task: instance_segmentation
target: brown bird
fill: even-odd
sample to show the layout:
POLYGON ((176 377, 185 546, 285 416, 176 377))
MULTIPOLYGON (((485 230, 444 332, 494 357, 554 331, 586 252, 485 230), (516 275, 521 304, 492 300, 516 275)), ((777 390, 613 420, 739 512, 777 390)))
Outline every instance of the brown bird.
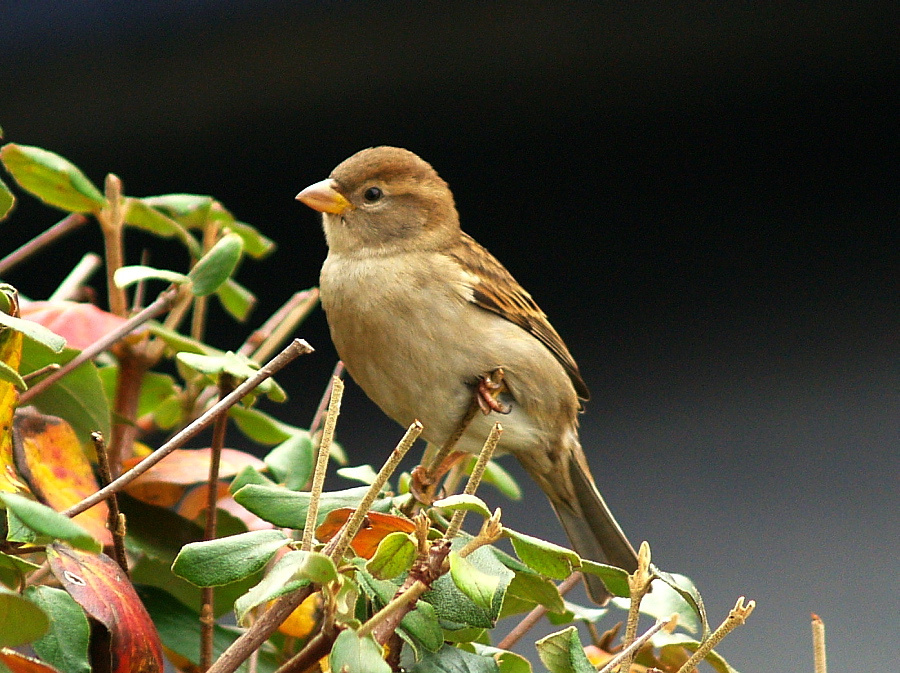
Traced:
MULTIPOLYGON (((355 381, 387 415, 405 427, 419 419, 426 440, 441 446, 458 427, 477 394, 485 405, 504 412, 499 450, 512 453, 546 493, 574 549, 580 556, 635 571, 638 557, 596 488, 578 437, 578 414, 589 393, 569 350, 533 299, 489 252, 461 230, 453 194, 431 165, 406 149, 379 147, 362 150, 337 166, 329 178, 305 188, 296 198, 321 213, 329 251, 319 277, 321 298, 336 349, 355 381), (485 378, 502 368, 503 388, 487 395, 485 378)), ((477 413, 455 448, 478 453, 496 417, 477 413)), ((598 577, 585 576, 591 599, 603 604, 610 596, 598 577)))

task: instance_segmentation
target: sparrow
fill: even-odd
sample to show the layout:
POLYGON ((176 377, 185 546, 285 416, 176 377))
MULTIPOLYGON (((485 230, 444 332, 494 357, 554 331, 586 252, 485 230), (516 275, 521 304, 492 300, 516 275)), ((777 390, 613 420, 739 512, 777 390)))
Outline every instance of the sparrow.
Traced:
MULTIPOLYGON (((362 150, 339 164, 328 178, 303 189, 296 198, 321 214, 328 252, 320 273, 320 296, 336 351, 354 380, 385 414, 405 427, 419 419, 426 440, 440 446, 457 430, 476 396, 480 396, 483 410, 503 413, 499 450, 513 454, 546 494, 576 552, 582 557, 635 571, 638 557, 597 489, 578 436, 578 416, 589 393, 573 357, 543 311, 496 258, 461 229, 453 194, 431 165, 407 149, 383 146, 362 150), (486 383, 495 372, 503 372, 500 389, 491 389, 486 383)), ((456 450, 479 452, 497 416, 476 413, 456 445, 456 450)), ((591 599, 603 605, 610 596, 599 577, 584 575, 591 599)))

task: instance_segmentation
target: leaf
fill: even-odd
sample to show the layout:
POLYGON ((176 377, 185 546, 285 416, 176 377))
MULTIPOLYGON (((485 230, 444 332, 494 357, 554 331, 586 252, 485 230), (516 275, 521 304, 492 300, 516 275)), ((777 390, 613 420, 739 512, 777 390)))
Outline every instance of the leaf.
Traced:
MULTIPOLYGON (((137 591, 158 630, 161 641, 168 653, 174 653, 196 666, 200 663, 200 623, 199 614, 162 589, 149 586, 139 586, 137 591)), ((214 659, 218 658, 241 634, 237 631, 214 623, 213 628, 213 645, 214 659)), ((274 673, 279 663, 273 651, 265 646, 256 651, 256 665, 259 673, 274 673)), ((246 673, 249 668, 246 664, 238 669, 241 673, 246 673)), ((186 666, 179 665, 177 669, 185 671, 194 670, 186 666)))
POLYGON ((586 559, 582 559, 582 572, 594 575, 599 576, 608 590, 613 596, 626 598, 630 598, 630 591, 628 587, 628 573, 622 569, 617 567, 598 563, 586 559))
POLYGON ((495 601, 495 595, 501 587, 501 577, 481 572, 477 568, 453 550, 449 556, 450 574, 456 586, 478 606, 490 612, 495 601))
POLYGON ((425 656, 410 669, 410 673, 501 673, 497 662, 493 657, 469 652, 451 645, 445 645, 435 653, 430 653, 425 656))
POLYGON ((250 532, 186 545, 176 557, 172 569, 174 573, 199 587, 221 586, 240 580, 262 569, 278 550, 291 542, 281 531, 271 530, 250 532))
POLYGON ((66 340, 61 336, 32 320, 15 317, 0 311, 0 325, 10 328, 22 333, 28 339, 43 345, 55 353, 60 353, 66 345, 66 340))
MULTIPOLYGON (((248 484, 234 493, 234 497, 237 502, 261 518, 279 527, 300 529, 304 527, 310 499, 310 493, 294 492, 282 487, 248 484)), ((329 512, 340 507, 355 507, 361 501, 368 489, 366 486, 339 491, 324 492, 320 501, 317 524, 321 524, 329 512)), ((372 510, 386 512, 391 508, 391 500, 386 498, 375 501, 372 510)))
POLYGON ((14 650, 6 648, 0 648, 0 670, 4 673, 62 673, 46 663, 34 658, 22 654, 14 650))
POLYGON ((119 566, 107 556, 100 554, 89 554, 55 543, 47 548, 47 556, 52 572, 66 590, 89 615, 103 624, 110 633, 110 660, 114 665, 114 673, 127 673, 131 671, 163 671, 163 658, 161 644, 155 627, 128 578, 119 566))
POLYGON ((98 212, 106 203, 104 196, 76 166, 59 155, 37 147, 9 143, 0 150, 0 158, 8 171, 22 188, 50 205, 72 212, 98 212))
POLYGON ((691 608, 700 621, 702 629, 702 639, 705 640, 709 635, 710 629, 702 597, 696 587, 690 579, 682 575, 674 575, 652 566, 652 573, 662 582, 678 593, 691 608))
POLYGON ((89 654, 90 624, 83 610, 66 591, 43 585, 39 585, 26 588, 25 596, 39 607, 48 615, 50 622, 49 631, 33 643, 34 650, 42 659, 60 670, 69 673, 90 673, 91 669, 89 654))
MULTIPOLYGON (((180 391, 174 378, 170 375, 151 371, 144 373, 141 383, 141 387, 136 415, 139 418, 145 415, 154 413, 165 403, 177 396, 180 391)), ((117 366, 111 365, 98 368, 98 374, 108 399, 114 399, 119 370, 117 366)))
POLYGON ((549 635, 536 642, 539 657, 550 673, 597 673, 595 669, 586 656, 575 626, 571 626, 566 629, 549 635))
POLYGON ((78 548, 93 551, 99 551, 101 546, 85 529, 67 517, 42 504, 13 493, 0 493, 0 499, 6 506, 9 531, 7 538, 11 541, 30 543, 45 539, 66 541, 78 548))
MULTIPOLYGON (((393 532, 412 533, 415 529, 415 524, 407 518, 375 511, 370 511, 366 515, 362 525, 350 544, 356 553, 364 558, 371 558, 382 540, 393 532)), ((328 542, 335 536, 354 512, 354 508, 339 508, 329 512, 322 523, 316 528, 316 538, 321 542, 328 542)))
MULTIPOLYGON (((12 434, 12 423, 15 410, 18 405, 18 394, 16 385, 8 380, 1 380, 0 385, 0 491, 14 492, 27 490, 27 486, 18 477, 14 460, 12 434)), ((0 360, 6 368, 18 373, 21 367, 23 344, 23 333, 10 329, 0 328, 0 360)), ((9 305, 9 309, 15 311, 18 302, 15 292, 8 293, 0 291, 0 300, 5 299, 9 305)))
POLYGON ((262 234, 254 227, 246 223, 231 218, 227 223, 227 227, 242 238, 246 254, 256 259, 264 257, 273 252, 276 246, 272 240, 262 234))
POLYGON ((347 479, 361 482, 368 485, 374 484, 377 478, 377 474, 371 465, 366 464, 358 466, 340 468, 335 472, 340 476, 347 479))
MULTIPOLYGON (((64 511, 100 489, 90 463, 75 432, 67 422, 55 416, 42 415, 34 410, 26 408, 17 412, 14 418, 14 450, 15 460, 19 473, 42 502, 57 511, 64 511)), ((112 544, 112 536, 107 528, 108 506, 103 502, 73 517, 73 521, 81 525, 95 538, 105 545, 112 544)))
POLYGON ((26 560, 14 555, 10 555, 0 552, 0 582, 11 588, 17 588, 21 585, 25 575, 39 568, 39 565, 26 560))
POLYGON ((291 490, 299 490, 305 487, 312 473, 314 465, 314 449, 309 433, 303 430, 294 430, 292 435, 269 452, 264 460, 275 478, 284 483, 285 487, 291 490))
MULTIPOLYGON (((678 633, 670 633, 663 629, 653 636, 651 640, 654 646, 661 650, 661 657, 666 654, 665 650, 668 648, 683 648, 689 652, 693 653, 698 649, 701 643, 686 634, 678 633)), ((714 651, 710 651, 703 660, 719 673, 738 673, 721 655, 714 651)), ((686 660, 683 656, 678 658, 686 660)))
POLYGON ((6 218, 13 208, 15 204, 15 197, 4 182, 0 179, 0 221, 6 218))
POLYGON ((192 282, 192 291, 195 296, 206 296, 214 292, 230 277, 242 255, 243 249, 243 239, 235 233, 229 233, 224 236, 196 263, 189 273, 189 277, 192 282))
POLYGON ((455 511, 460 510, 472 512, 476 512, 486 518, 490 517, 491 513, 484 501, 476 496, 464 494, 456 494, 433 502, 434 507, 455 511))
POLYGON ((0 585, 0 623, 3 627, 0 631, 0 647, 13 647, 34 641, 48 631, 49 623, 47 615, 36 604, 17 593, 0 585))
MULTIPOLYGON (((241 381, 250 378, 255 375, 259 368, 258 364, 244 356, 229 351, 222 354, 212 355, 203 355, 185 352, 178 353, 176 357, 178 361, 193 370, 207 376, 215 383, 221 374, 227 374, 241 381)), ((287 398, 283 391, 273 379, 269 378, 263 381, 256 390, 266 395, 274 401, 282 401, 287 398)))
POLYGON ((281 624, 278 629, 280 633, 300 639, 307 639, 317 627, 322 618, 323 597, 321 592, 316 592, 309 595, 281 624))
POLYGON ((493 658, 499 664, 499 673, 532 673, 532 668, 530 662, 524 657, 516 653, 494 647, 474 642, 472 644, 475 650, 475 653, 484 656, 493 658))
POLYGON ((505 528, 503 533, 511 539, 515 551, 521 561, 534 570, 546 576, 559 580, 565 579, 575 570, 581 568, 581 560, 575 552, 555 544, 505 528))
POLYGON ((375 552, 366 564, 366 570, 378 579, 390 579, 398 576, 410 568, 417 555, 416 545, 408 533, 398 531, 389 534, 380 541, 375 552))
MULTIPOLYGON (((548 615, 548 620, 552 624, 562 624, 569 623, 575 620, 593 624, 597 622, 609 612, 608 608, 590 607, 583 606, 566 601, 564 601, 565 611, 562 615, 548 615)), ((625 609, 627 610, 627 604, 625 609)))
POLYGON ((392 669, 382 657, 382 649, 371 635, 360 637, 357 632, 351 629, 346 629, 339 634, 335 641, 331 651, 330 660, 330 670, 340 673, 390 673, 392 669))
POLYGON ((201 253, 200 245, 194 237, 179 223, 147 203, 146 199, 128 198, 126 202, 125 213, 125 222, 161 237, 177 239, 184 243, 190 254, 194 257, 199 257, 201 253))
POLYGON ((257 298, 252 292, 240 284, 232 278, 227 278, 224 283, 215 290, 215 293, 223 307, 232 317, 241 322, 245 321, 257 303, 257 298))
POLYGON ((551 613, 561 613, 565 611, 564 602, 555 584, 541 575, 530 572, 516 572, 507 589, 507 597, 513 596, 521 598, 535 604, 544 605, 551 613))
MULTIPOLYGON (((94 363, 86 362, 76 368, 45 391, 31 400, 32 404, 45 414, 61 417, 70 423, 78 435, 81 442, 89 442, 91 433, 99 430, 106 438, 111 436, 110 411, 108 401, 94 363)), ((21 372, 24 375, 54 363, 63 365, 80 353, 73 349, 66 349, 57 356, 41 345, 26 340, 23 344, 21 372)))
POLYGON ((256 442, 267 445, 273 445, 278 444, 292 437, 299 432, 305 432, 276 419, 268 414, 257 409, 235 405, 229 409, 229 416, 233 419, 240 430, 249 438, 256 442))
MULTIPOLYGON (((701 627, 700 619, 690 603, 681 594, 662 581, 658 579, 654 581, 652 591, 641 600, 640 612, 656 619, 667 619, 674 613, 678 615, 678 625, 692 633, 697 633, 701 627)), ((621 609, 628 610, 630 603, 630 599, 622 598, 616 598, 612 601, 621 609)), ((677 576, 680 585, 683 581, 685 587, 692 586, 689 579, 683 575, 679 576, 670 575, 675 580, 677 576)))
POLYGON ((488 462, 483 477, 483 481, 492 485, 508 498, 515 501, 521 500, 522 495, 522 491, 515 479, 497 462, 492 460, 488 462))
POLYGON ((22 316, 25 320, 39 324, 46 328, 54 339, 53 343, 39 341, 55 352, 60 352, 65 345, 75 349, 82 350, 118 328, 125 323, 126 319, 103 310, 91 304, 71 301, 53 300, 55 301, 34 301, 22 307, 22 316))
POLYGON ((141 281, 152 280, 159 280, 172 284, 183 285, 189 283, 190 279, 187 275, 164 269, 159 269, 142 265, 131 265, 129 266, 123 266, 116 270, 113 278, 117 287, 124 288, 141 281))
POLYGON ((168 194, 159 196, 147 197, 141 199, 145 204, 164 212, 187 228, 201 228, 208 222, 214 199, 209 196, 186 194, 168 194))
POLYGON ((235 602, 235 613, 239 623, 243 622, 249 610, 312 583, 326 583, 337 579, 337 572, 333 562, 329 557, 317 552, 298 551, 287 552, 263 579, 235 602))

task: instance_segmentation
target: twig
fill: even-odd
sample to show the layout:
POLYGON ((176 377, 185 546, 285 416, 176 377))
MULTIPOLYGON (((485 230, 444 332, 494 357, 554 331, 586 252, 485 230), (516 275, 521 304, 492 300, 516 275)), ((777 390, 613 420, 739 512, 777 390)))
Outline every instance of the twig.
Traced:
POLYGON ((296 339, 278 355, 257 371, 255 375, 245 380, 230 393, 205 412, 192 423, 178 433, 149 456, 105 487, 61 513, 67 516, 73 516, 94 506, 122 488, 155 465, 172 452, 200 433, 213 422, 219 414, 223 413, 265 380, 269 378, 298 356, 312 352, 313 348, 302 339, 296 339))
POLYGON ((659 631, 671 622, 672 618, 665 620, 659 620, 646 632, 632 642, 614 657, 608 661, 604 667, 597 672, 600 673, 610 673, 614 668, 618 666, 620 671, 627 673, 631 668, 625 668, 624 663, 626 659, 629 661, 633 660, 634 654, 651 638, 659 631))
MULTIPOLYGON (((217 534, 217 520, 218 486, 222 447, 224 447, 228 421, 228 413, 222 413, 215 419, 210 448, 210 461, 208 479, 207 506, 204 540, 213 540, 217 534)), ((211 586, 201 589, 200 637, 201 641, 199 666, 204 672, 211 666, 214 654, 213 641, 215 621, 214 610, 215 589, 211 586)), ((220 400, 225 398, 234 388, 235 380, 230 374, 223 373, 219 377, 219 392, 220 400)))
POLYGON ((50 296, 48 300, 53 301, 71 300, 76 296, 78 291, 86 281, 102 264, 102 258, 98 255, 94 253, 87 253, 82 258, 57 288, 50 296))
MULTIPOLYGON (((640 546, 638 554, 638 568, 628 576, 628 583, 630 594, 630 601, 629 610, 623 642, 624 652, 635 652, 631 644, 635 641, 640 615, 640 605, 644 597, 649 591, 654 576, 650 570, 651 554, 648 542, 644 541, 640 546)), ((622 664, 620 671, 630 671, 633 655, 629 654, 620 655, 622 664)))
POLYGON ((827 673, 827 666, 825 632, 824 621, 814 612, 811 616, 812 620, 811 624, 812 628, 814 663, 814 669, 815 673, 827 673))
MULTIPOLYGON (((108 511, 107 527, 110 531, 112 537, 115 560, 128 577, 129 571, 124 541, 125 529, 125 522, 124 515, 120 513, 116 494, 112 494, 107 503, 108 511)), ((101 432, 92 432, 91 437, 97 455, 99 472, 102 487, 107 486, 112 480, 106 444, 101 432)))
MULTIPOLYGON (((487 465, 494 453, 503 430, 500 422, 495 422, 485 442, 471 473, 463 493, 469 495, 474 495, 480 483, 487 465)), ((466 511, 461 509, 455 511, 444 537, 449 540, 454 538, 458 534, 466 515, 466 511)))
MULTIPOLYGON (((538 605, 530 611, 500 642, 497 647, 501 649, 509 650, 532 628, 545 616, 549 609, 542 605, 538 605)), ((576 572, 572 574, 557 587, 561 596, 565 595, 578 584, 582 576, 581 572, 576 572)))
POLYGON ((296 330, 297 326, 306 318, 318 302, 319 293, 316 287, 293 294, 291 298, 269 317, 261 327, 254 331, 241 347, 238 352, 243 355, 249 356, 256 362, 264 361, 279 344, 296 330))
POLYGON ((54 242, 59 238, 79 228, 89 221, 82 213, 72 213, 0 260, 0 276, 5 275, 9 270, 46 246, 54 242))
POLYGON ((70 361, 66 363, 55 372, 32 387, 21 395, 19 404, 23 405, 47 389, 68 373, 105 350, 138 327, 168 310, 176 297, 176 292, 170 289, 161 293, 155 301, 146 308, 111 332, 89 346, 70 361))
POLYGON ((338 633, 340 629, 331 629, 327 631, 322 630, 311 639, 304 648, 279 668, 274 673, 300 673, 308 671, 330 652, 338 633))
POLYGON ((362 524, 369 509, 389 477, 412 446, 423 430, 423 425, 416 419, 409 427, 402 438, 378 473, 363 499, 340 531, 325 548, 324 552, 336 561, 340 561, 362 524))
POLYGON ((744 596, 740 596, 734 607, 730 612, 728 616, 722 623, 698 648, 688 660, 679 668, 678 673, 688 673, 693 670, 720 641, 737 626, 743 624, 755 608, 755 601, 751 600, 744 606, 744 596))
POLYGON ((321 441, 317 451, 316 463, 308 510, 302 537, 301 550, 311 551, 317 522, 319 504, 324 484, 330 450, 340 409, 344 386, 343 382, 335 376, 332 380, 330 402, 321 441))
POLYGON ((108 300, 111 313, 123 317, 127 314, 127 304, 125 290, 114 283, 114 273, 124 265, 124 244, 123 240, 124 216, 122 182, 116 175, 111 173, 106 176, 105 187, 106 206, 97 213, 97 218, 100 223, 103 234, 105 247, 108 300))

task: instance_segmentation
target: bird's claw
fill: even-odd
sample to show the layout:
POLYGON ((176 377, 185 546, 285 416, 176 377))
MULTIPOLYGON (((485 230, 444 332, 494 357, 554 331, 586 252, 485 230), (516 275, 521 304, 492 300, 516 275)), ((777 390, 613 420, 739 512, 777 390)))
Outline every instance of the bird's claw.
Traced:
POLYGON ((508 390, 504 380, 504 372, 502 368, 498 368, 481 378, 477 386, 476 399, 481 410, 486 415, 493 411, 502 414, 509 414, 511 410, 511 406, 503 403, 498 399, 500 394, 508 390))

